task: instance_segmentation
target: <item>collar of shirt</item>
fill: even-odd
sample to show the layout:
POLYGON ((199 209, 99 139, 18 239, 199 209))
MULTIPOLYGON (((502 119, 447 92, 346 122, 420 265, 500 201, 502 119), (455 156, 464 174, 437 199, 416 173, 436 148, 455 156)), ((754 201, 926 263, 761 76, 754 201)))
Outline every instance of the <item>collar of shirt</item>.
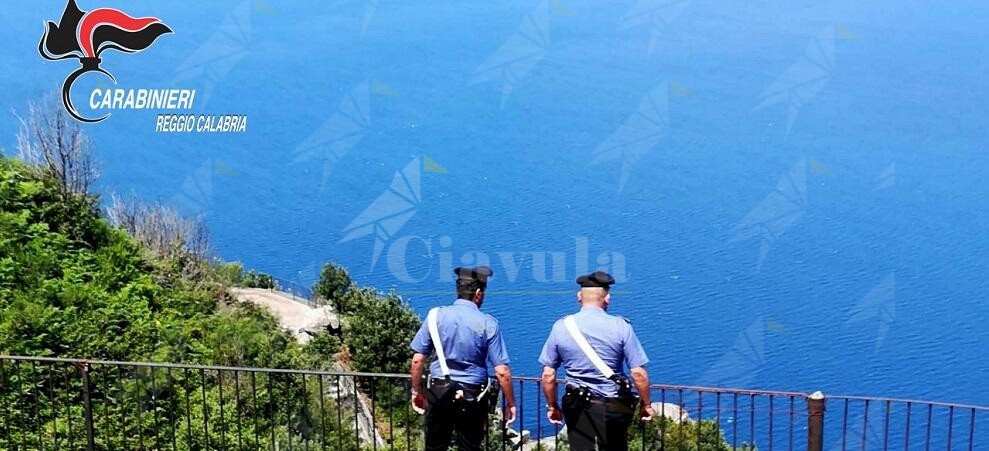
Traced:
POLYGON ((580 312, 585 313, 603 313, 605 312, 601 307, 595 306, 582 306, 580 312))
POLYGON ((466 306, 474 309, 475 310, 479 310, 477 304, 471 301, 463 299, 458 299, 452 304, 455 305, 466 306))

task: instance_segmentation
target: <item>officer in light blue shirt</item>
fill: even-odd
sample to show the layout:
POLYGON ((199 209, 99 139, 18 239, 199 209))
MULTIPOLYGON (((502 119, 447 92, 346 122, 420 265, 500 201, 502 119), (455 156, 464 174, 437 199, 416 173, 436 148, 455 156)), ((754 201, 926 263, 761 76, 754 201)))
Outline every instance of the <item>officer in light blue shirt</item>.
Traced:
POLYGON ((630 392, 633 384, 641 399, 638 415, 647 422, 653 414, 651 407, 648 375, 644 367, 649 361, 630 323, 624 318, 606 313, 611 301, 610 288, 616 281, 606 272, 598 271, 579 277, 577 281, 581 288, 576 297, 582 310, 570 316, 579 336, 575 336, 566 317, 555 322, 538 360, 544 367, 542 381, 547 400, 548 418, 557 425, 565 418, 571 450, 627 450, 627 431, 633 417, 634 394, 630 392), (557 403, 557 370, 561 365, 567 370, 567 385, 562 410, 557 403), (582 337, 607 369, 615 374, 610 377, 602 372, 581 346, 582 337), (628 365, 632 377, 631 384, 624 376, 624 365, 628 365))
POLYGON ((414 354, 411 364, 412 396, 413 407, 419 412, 425 413, 426 450, 447 450, 455 431, 457 447, 461 450, 479 450, 487 427, 487 414, 497 399, 489 382, 488 367, 493 367, 504 397, 506 406, 505 419, 509 423, 514 421, 516 410, 508 356, 498 321, 491 316, 480 311, 488 281, 494 274, 490 267, 482 266, 475 268, 459 268, 455 269, 457 298, 451 305, 431 310, 430 315, 435 315, 435 333, 442 349, 436 349, 428 315, 410 344, 414 354), (430 354, 437 354, 437 358, 430 366, 431 385, 425 393, 422 389, 421 382, 426 359, 430 354), (440 355, 444 356, 448 374, 444 374, 444 366, 440 361, 440 355))

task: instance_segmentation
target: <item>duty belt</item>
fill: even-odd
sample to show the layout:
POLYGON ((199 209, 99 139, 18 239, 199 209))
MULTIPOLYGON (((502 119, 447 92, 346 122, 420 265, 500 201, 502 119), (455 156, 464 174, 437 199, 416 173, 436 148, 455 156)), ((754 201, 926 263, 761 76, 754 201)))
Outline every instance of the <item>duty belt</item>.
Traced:
POLYGON ((630 407, 623 403, 620 397, 608 397, 594 392, 586 387, 575 385, 566 385, 565 394, 571 396, 581 398, 588 404, 599 404, 614 407, 623 407, 627 409, 630 407))
POLYGON ((430 386, 440 388, 445 387, 453 383, 457 383, 461 387, 465 389, 481 391, 485 386, 478 384, 472 384, 456 381, 449 381, 445 379, 439 379, 435 378, 431 380, 430 386))

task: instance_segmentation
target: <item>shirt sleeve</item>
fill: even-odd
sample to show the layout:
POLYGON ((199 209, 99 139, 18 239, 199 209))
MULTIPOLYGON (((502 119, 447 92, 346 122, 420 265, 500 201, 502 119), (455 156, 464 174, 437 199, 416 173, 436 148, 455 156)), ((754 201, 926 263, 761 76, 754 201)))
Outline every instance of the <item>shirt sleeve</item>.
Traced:
POLYGON ((550 367, 555 369, 559 367, 561 363, 561 359, 558 352, 557 344, 555 338, 556 326, 554 325, 544 345, 539 358, 539 362, 546 367, 550 367))
POLYGON ((431 338, 429 334, 427 322, 424 321, 410 344, 411 348, 414 352, 426 355, 429 355, 433 353, 433 346, 431 338))
POLYGON ((627 330, 627 335, 624 341, 623 350, 626 362, 629 368, 643 367, 650 361, 644 350, 631 325, 628 325, 627 330))
POLYGON ((487 341, 488 347, 488 360, 492 366, 507 365, 510 361, 501 331, 500 326, 496 320, 489 318, 489 328, 492 329, 488 335, 487 341))

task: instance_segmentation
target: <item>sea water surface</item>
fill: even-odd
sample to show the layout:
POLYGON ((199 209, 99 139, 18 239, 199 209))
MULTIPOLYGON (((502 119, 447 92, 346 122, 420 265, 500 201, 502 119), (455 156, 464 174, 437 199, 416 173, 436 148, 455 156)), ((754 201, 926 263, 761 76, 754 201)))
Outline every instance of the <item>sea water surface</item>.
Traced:
MULTIPOLYGON (((536 357, 554 320, 576 309, 574 277, 601 265, 619 276, 610 311, 630 318, 651 358, 650 371, 656 382, 895 396, 989 404, 989 337, 987 201, 987 5, 983 2, 686 0, 593 2, 584 0, 423 2, 238 0, 159 2, 80 0, 80 9, 113 6, 136 16, 155 15, 175 30, 138 54, 105 51, 102 66, 112 72, 121 88, 197 88, 196 114, 247 114, 249 131, 239 134, 155 133, 155 111, 117 111, 103 123, 86 125, 103 168, 98 190, 166 202, 207 221, 216 255, 303 285, 313 283, 323 261, 346 264, 358 282, 401 293, 420 312, 452 301, 451 267, 488 262, 496 271, 484 309, 500 319, 516 372, 539 375, 536 357)), ((64 1, 9 1, 2 16, 0 145, 13 155, 18 121, 28 102, 58 89, 77 61, 46 62, 37 53, 44 20, 58 20, 64 1)), ((91 87, 109 84, 88 74, 73 95, 86 108, 91 87)))

